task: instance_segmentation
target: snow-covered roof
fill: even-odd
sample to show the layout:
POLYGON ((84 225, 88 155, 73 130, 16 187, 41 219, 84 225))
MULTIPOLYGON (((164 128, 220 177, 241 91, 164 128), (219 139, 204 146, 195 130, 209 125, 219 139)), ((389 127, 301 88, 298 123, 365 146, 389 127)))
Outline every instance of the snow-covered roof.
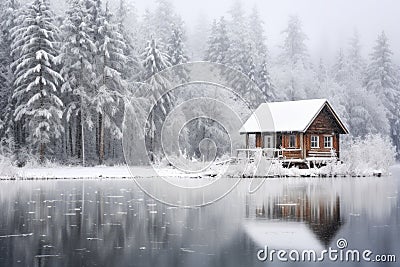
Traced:
POLYGON ((305 132, 326 104, 327 104, 343 129, 344 129, 344 132, 348 132, 326 99, 311 99, 309 100, 290 101, 280 102, 264 103, 259 106, 242 126, 239 132, 242 133, 271 132, 305 132))

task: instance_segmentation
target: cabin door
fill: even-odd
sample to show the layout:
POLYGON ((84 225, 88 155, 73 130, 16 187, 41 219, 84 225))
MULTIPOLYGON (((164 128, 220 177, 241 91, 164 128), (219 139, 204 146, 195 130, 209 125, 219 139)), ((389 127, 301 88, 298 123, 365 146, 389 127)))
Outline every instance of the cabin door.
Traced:
POLYGON ((262 146, 262 138, 261 133, 256 133, 256 148, 261 148, 262 146))
POLYGON ((273 136, 271 135, 266 135, 264 139, 264 147, 267 148, 273 148, 273 136))

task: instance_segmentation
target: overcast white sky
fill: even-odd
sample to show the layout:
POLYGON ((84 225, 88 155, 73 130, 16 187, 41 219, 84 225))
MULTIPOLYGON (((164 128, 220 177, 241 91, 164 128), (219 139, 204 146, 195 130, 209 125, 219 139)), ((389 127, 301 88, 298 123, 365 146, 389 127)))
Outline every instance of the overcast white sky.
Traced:
MULTIPOLYGON (((364 53, 367 57, 378 35, 384 29, 390 41, 391 48, 394 53, 395 62, 400 64, 400 1, 394 0, 297 0, 241 0, 244 6, 248 12, 256 4, 265 23, 269 51, 274 55, 279 50, 278 46, 282 40, 281 31, 285 28, 289 15, 296 14, 302 19, 304 32, 310 37, 307 43, 313 61, 317 62, 321 56, 329 63, 340 47, 347 48, 348 39, 356 28, 359 33, 364 53)), ((190 28, 197 20, 199 13, 207 14, 209 20, 225 15, 234 0, 171 0, 177 11, 183 18, 190 28)), ((155 0, 131 0, 141 14, 147 7, 151 9, 155 6, 155 0)))

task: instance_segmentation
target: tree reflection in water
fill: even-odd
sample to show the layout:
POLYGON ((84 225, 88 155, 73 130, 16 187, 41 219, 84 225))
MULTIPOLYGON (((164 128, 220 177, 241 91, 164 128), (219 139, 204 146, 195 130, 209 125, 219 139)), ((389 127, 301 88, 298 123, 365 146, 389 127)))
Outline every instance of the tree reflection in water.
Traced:
MULTIPOLYGON (((247 191, 249 181, 245 180, 225 198, 208 207, 187 209, 170 207, 156 202, 144 194, 130 180, 118 180, 20 181, 0 183, 0 266, 253 266, 262 265, 255 257, 256 250, 268 241, 272 242, 273 234, 282 240, 286 232, 298 231, 305 245, 330 246, 340 236, 344 236, 353 247, 360 246, 378 250, 385 245, 386 253, 400 251, 396 237, 399 233, 400 216, 397 212, 399 205, 397 194, 400 185, 396 176, 391 178, 346 178, 324 179, 298 178, 270 179, 254 194, 249 195, 247 191), (269 233, 266 239, 263 233, 269 233)), ((147 179, 148 183, 158 184, 156 179, 147 179)), ((189 194, 178 197, 185 198, 196 197, 189 194)))

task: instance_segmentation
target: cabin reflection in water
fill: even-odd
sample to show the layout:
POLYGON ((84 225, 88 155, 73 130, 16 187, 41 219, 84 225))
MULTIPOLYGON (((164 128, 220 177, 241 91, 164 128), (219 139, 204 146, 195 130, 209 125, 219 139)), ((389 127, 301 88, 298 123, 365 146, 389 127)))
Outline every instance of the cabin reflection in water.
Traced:
POLYGON ((321 195, 310 197, 306 191, 290 191, 278 196, 271 196, 266 199, 262 205, 255 205, 255 215, 256 219, 270 219, 275 221, 277 220, 283 223, 288 222, 301 222, 308 226, 312 232, 321 243, 325 247, 329 246, 338 232, 343 222, 341 219, 340 210, 340 200, 339 196, 325 195, 321 195))

